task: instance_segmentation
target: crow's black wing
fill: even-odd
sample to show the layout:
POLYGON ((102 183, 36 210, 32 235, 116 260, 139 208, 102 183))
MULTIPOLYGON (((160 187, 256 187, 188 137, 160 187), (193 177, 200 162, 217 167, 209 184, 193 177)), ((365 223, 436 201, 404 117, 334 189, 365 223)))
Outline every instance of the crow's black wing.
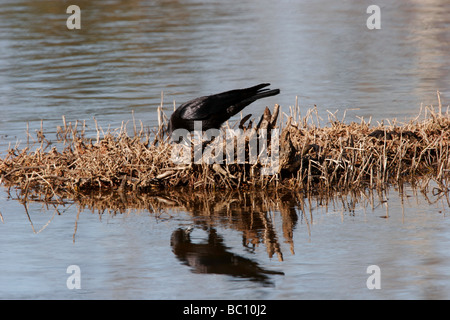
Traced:
POLYGON ((200 97, 182 104, 179 108, 180 109, 179 116, 181 119, 192 120, 200 120, 207 119, 211 114, 211 107, 207 107, 211 105, 208 101, 210 99, 209 95, 204 97, 200 97))
POLYGON ((183 119, 192 120, 203 120, 212 117, 220 116, 224 118, 229 118, 241 110, 250 103, 260 98, 276 94, 280 91, 278 90, 261 89, 269 85, 265 83, 249 88, 232 90, 213 95, 196 98, 180 106, 180 112, 179 116, 183 119))

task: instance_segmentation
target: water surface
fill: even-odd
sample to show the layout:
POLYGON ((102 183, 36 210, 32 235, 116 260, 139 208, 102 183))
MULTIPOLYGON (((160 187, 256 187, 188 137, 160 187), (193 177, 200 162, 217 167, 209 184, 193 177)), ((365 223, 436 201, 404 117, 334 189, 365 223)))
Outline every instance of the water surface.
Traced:
POLYGON ((401 190, 392 189, 384 193, 367 192, 340 195, 334 198, 313 197, 305 198, 300 194, 291 192, 275 195, 271 192, 243 192, 239 191, 198 193, 173 192, 137 197, 132 195, 110 196, 109 202, 100 202, 89 196, 63 205, 28 202, 26 206, 15 200, 3 198, 1 235, 4 245, 1 254, 0 296, 4 298, 57 299, 312 299, 448 299, 450 290, 449 211, 449 198, 443 194, 425 196, 408 186, 401 190), (381 269, 381 289, 369 290, 366 283, 369 275, 366 268, 375 264, 381 269), (69 276, 66 271, 73 264, 81 269, 81 289, 68 289, 66 282, 69 276), (187 228, 191 230, 189 238, 179 233, 187 228))
POLYGON ((449 65, 450 40, 449 1, 413 1, 406 3, 378 2, 381 10, 381 30, 368 30, 366 5, 351 1, 276 1, 265 1, 256 5, 250 1, 236 1, 232 4, 215 1, 202 2, 192 1, 80 1, 82 21, 81 30, 68 30, 66 26, 66 3, 52 0, 34 1, 2 1, 1 5, 0 28, 1 55, 0 64, 0 106, 1 110, 0 135, 8 135, 8 142, 23 138, 27 121, 33 129, 39 127, 42 118, 50 129, 60 124, 62 114, 70 120, 91 120, 94 116, 103 126, 116 128, 122 121, 130 120, 132 111, 150 128, 157 124, 156 109, 164 92, 164 104, 169 115, 174 101, 177 105, 194 97, 252 85, 262 82, 270 82, 282 91, 281 95, 254 104, 246 110, 255 115, 260 114, 266 105, 280 104, 286 112, 298 96, 298 103, 304 110, 316 105, 326 121, 327 111, 352 109, 347 114, 350 120, 356 120, 355 116, 373 117, 374 121, 393 117, 403 120, 417 114, 421 105, 437 104, 436 91, 448 98, 450 78, 449 65))
MULTIPOLYGON (((103 128, 117 128, 124 121, 132 121, 132 114, 150 129, 157 125, 156 109, 162 102, 168 115, 175 105, 195 97, 268 81, 281 90, 281 95, 252 104, 246 111, 256 117, 268 106, 279 103, 285 113, 297 100, 301 110, 315 106, 326 123, 328 110, 353 121, 359 116, 376 121, 394 118, 404 121, 418 114, 421 105, 438 105, 436 91, 440 91, 443 105, 447 107, 450 94, 450 3, 445 0, 396 2, 378 1, 381 11, 381 30, 370 30, 366 27, 367 5, 354 1, 236 1, 231 2, 215 1, 77 1, 82 13, 82 30, 67 30, 66 25, 68 1, 1 0, 0 7, 0 153, 4 157, 9 145, 27 142, 26 127, 32 133, 43 124, 49 133, 54 132, 65 116, 67 121, 84 120, 95 131, 94 117, 103 128)), ((328 203, 315 199, 300 201, 299 196, 263 197, 257 194, 206 195, 194 201, 175 194, 153 196, 154 200, 137 205, 132 202, 112 200, 69 201, 65 206, 30 202, 25 205, 4 189, 0 192, 0 241, 4 244, 0 254, 0 298, 135 299, 259 299, 364 298, 448 299, 450 290, 448 199, 428 192, 424 195, 407 186, 401 192, 394 189, 374 200, 365 194, 328 203), (366 285, 368 265, 378 265, 381 270, 381 290, 369 290, 366 285), (81 290, 69 290, 66 285, 69 265, 79 265, 81 272, 81 290), (175 247, 174 232, 194 226, 184 250, 175 247), (250 270, 237 272, 228 261, 241 261, 250 270), (223 269, 210 264, 216 260, 222 261, 223 269), (214 259, 204 258, 221 253, 214 259)))

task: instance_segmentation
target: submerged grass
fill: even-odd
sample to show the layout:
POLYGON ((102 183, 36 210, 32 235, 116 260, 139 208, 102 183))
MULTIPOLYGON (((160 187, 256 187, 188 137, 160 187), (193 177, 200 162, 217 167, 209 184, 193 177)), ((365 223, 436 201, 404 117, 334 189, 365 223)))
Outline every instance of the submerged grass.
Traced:
POLYGON ((421 109, 418 116, 407 123, 399 124, 394 120, 374 125, 361 118, 359 122, 346 123, 330 112, 327 124, 323 127, 315 109, 310 109, 303 118, 298 108, 291 108, 288 114, 280 112, 279 105, 274 106, 273 115, 268 108, 257 125, 245 124, 249 117, 244 117, 239 126, 246 131, 263 128, 280 130, 280 166, 275 175, 262 175, 260 170, 263 166, 260 162, 239 164, 175 164, 171 158, 173 146, 164 135, 167 118, 159 108, 159 127, 153 130, 144 130, 142 122, 139 129, 133 120, 133 135, 128 134, 126 126, 104 132, 96 123, 96 136, 86 137, 86 123, 67 123, 63 117, 63 125, 56 129, 57 145, 47 140, 42 126, 23 149, 18 146, 10 148, 6 156, 0 160, 0 180, 5 186, 18 188, 26 199, 30 190, 42 192, 49 199, 60 199, 62 194, 69 196, 98 190, 144 192, 152 190, 186 187, 193 189, 243 189, 260 188, 294 189, 306 192, 327 194, 346 189, 373 188, 382 189, 390 184, 410 182, 423 178, 434 180, 441 191, 447 191, 450 166, 449 146, 450 142, 450 116, 448 108, 444 113, 439 99, 439 107, 432 106, 421 109))

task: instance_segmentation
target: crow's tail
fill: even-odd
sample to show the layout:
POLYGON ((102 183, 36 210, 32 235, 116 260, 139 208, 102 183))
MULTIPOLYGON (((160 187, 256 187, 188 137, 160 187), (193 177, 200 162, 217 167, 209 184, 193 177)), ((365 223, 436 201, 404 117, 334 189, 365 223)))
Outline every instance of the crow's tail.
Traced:
POLYGON ((279 89, 272 89, 264 88, 270 85, 269 83, 265 83, 246 89, 242 89, 249 92, 250 94, 249 96, 227 110, 229 115, 232 116, 236 114, 242 110, 247 106, 256 100, 276 95, 280 93, 279 89))

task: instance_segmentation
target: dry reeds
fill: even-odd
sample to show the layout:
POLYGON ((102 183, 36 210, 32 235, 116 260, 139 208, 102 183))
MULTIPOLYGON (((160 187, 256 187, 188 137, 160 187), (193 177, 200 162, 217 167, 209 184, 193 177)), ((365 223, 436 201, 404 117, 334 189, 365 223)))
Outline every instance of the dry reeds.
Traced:
POLYGON ((17 146, 10 149, 8 153, 0 162, 0 181, 6 186, 19 188, 26 197, 29 190, 34 189, 45 193, 48 198, 58 198, 59 191, 69 194, 99 190, 110 190, 143 192, 160 188, 187 187, 195 189, 248 188, 285 188, 327 193, 350 188, 383 188, 391 183, 410 181, 426 176, 436 181, 442 190, 448 190, 447 181, 450 165, 449 147, 450 141, 450 116, 448 110, 444 113, 440 104, 438 110, 432 107, 425 107, 417 117, 404 125, 399 125, 392 121, 388 125, 382 124, 372 126, 363 119, 348 124, 339 120, 331 112, 327 126, 321 126, 316 109, 312 109, 302 118, 298 109, 291 109, 290 114, 282 113, 283 117, 279 117, 278 105, 272 115, 268 108, 258 124, 252 127, 252 122, 246 126, 247 116, 238 124, 244 131, 276 128, 280 130, 280 141, 279 166, 273 175, 261 175, 262 163, 258 162, 211 164, 201 163, 175 164, 170 156, 174 147, 164 136, 165 120, 160 107, 159 112, 159 126, 155 131, 144 130, 143 124, 139 131, 134 120, 133 135, 128 134, 125 125, 113 131, 104 132, 96 123, 96 137, 86 137, 86 123, 68 124, 63 117, 63 126, 57 128, 57 139, 60 145, 54 146, 46 137, 43 126, 37 133, 37 138, 22 149, 17 146))
POLYGON ((448 111, 443 115, 441 111, 437 112, 432 108, 425 108, 425 119, 419 120, 420 116, 406 124, 399 126, 392 122, 388 125, 380 124, 373 128, 363 119, 358 123, 345 124, 334 117, 330 118, 330 127, 320 127, 298 122, 289 122, 283 133, 292 146, 291 158, 297 157, 296 161, 290 161, 289 171, 296 172, 295 186, 309 190, 318 186, 325 190, 352 188, 362 186, 382 188, 388 184, 409 181, 425 176, 431 177, 444 187, 448 176, 450 165, 449 149, 450 141, 450 119, 448 111), (297 164, 292 168, 292 162, 297 164))

